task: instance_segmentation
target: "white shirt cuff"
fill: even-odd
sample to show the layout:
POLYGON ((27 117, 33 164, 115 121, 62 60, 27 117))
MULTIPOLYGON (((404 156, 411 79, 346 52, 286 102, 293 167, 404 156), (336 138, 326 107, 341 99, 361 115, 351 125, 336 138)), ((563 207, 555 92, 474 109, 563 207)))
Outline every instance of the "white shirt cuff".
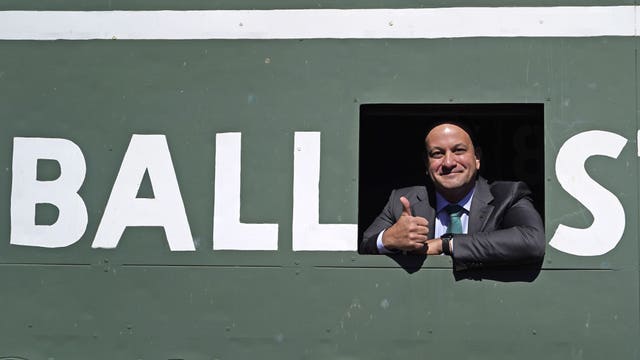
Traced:
POLYGON ((398 252, 388 249, 385 247, 384 246, 382 240, 383 235, 386 230, 384 230, 380 232, 377 238, 377 243, 376 241, 378 252, 381 254, 390 254, 398 252))

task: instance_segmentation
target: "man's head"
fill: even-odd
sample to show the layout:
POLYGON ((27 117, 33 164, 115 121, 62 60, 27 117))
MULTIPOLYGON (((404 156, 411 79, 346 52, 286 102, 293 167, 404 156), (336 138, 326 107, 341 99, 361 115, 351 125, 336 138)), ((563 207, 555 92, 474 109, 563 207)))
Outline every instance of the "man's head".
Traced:
POLYGON ((480 158, 477 153, 469 133, 460 126, 450 123, 441 123, 430 130, 425 139, 426 153, 426 162, 428 173, 432 180, 436 190, 450 202, 456 202, 460 200, 473 188, 480 165, 480 158))

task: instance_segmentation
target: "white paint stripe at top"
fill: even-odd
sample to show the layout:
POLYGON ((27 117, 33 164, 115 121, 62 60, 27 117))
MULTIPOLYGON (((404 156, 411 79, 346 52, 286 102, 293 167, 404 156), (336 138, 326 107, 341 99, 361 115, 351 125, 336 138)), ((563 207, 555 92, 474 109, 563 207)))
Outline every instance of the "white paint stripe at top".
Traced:
POLYGON ((371 9, 231 10, 146 11, 0 11, 0 40, 43 40, 138 39, 322 39, 373 39, 394 38, 417 39, 480 37, 569 37, 636 36, 635 6, 585 6, 579 7, 472 7, 413 9, 371 9))

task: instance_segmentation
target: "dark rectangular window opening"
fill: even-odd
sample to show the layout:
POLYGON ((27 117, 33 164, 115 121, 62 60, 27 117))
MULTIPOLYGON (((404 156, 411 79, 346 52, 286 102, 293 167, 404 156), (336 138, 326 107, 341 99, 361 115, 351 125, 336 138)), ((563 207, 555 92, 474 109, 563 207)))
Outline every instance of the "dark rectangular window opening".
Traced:
POLYGON ((359 159, 358 230, 359 252, 363 233, 384 207, 393 189, 409 186, 422 185, 429 181, 424 160, 424 139, 428 130, 437 122, 448 121, 464 121, 476 134, 476 146, 481 148, 481 161, 480 174, 490 182, 495 180, 524 181, 531 190, 535 207, 544 220, 544 104, 539 103, 511 104, 365 104, 360 106, 359 159))

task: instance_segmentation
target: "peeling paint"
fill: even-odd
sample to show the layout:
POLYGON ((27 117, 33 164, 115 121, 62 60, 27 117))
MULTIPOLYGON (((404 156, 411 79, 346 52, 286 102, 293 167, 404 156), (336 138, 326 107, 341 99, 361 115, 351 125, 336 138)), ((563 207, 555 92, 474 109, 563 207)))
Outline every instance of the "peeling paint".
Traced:
POLYGON ((383 299, 380 304, 380 307, 386 310, 387 309, 390 307, 390 301, 387 299, 383 299))

